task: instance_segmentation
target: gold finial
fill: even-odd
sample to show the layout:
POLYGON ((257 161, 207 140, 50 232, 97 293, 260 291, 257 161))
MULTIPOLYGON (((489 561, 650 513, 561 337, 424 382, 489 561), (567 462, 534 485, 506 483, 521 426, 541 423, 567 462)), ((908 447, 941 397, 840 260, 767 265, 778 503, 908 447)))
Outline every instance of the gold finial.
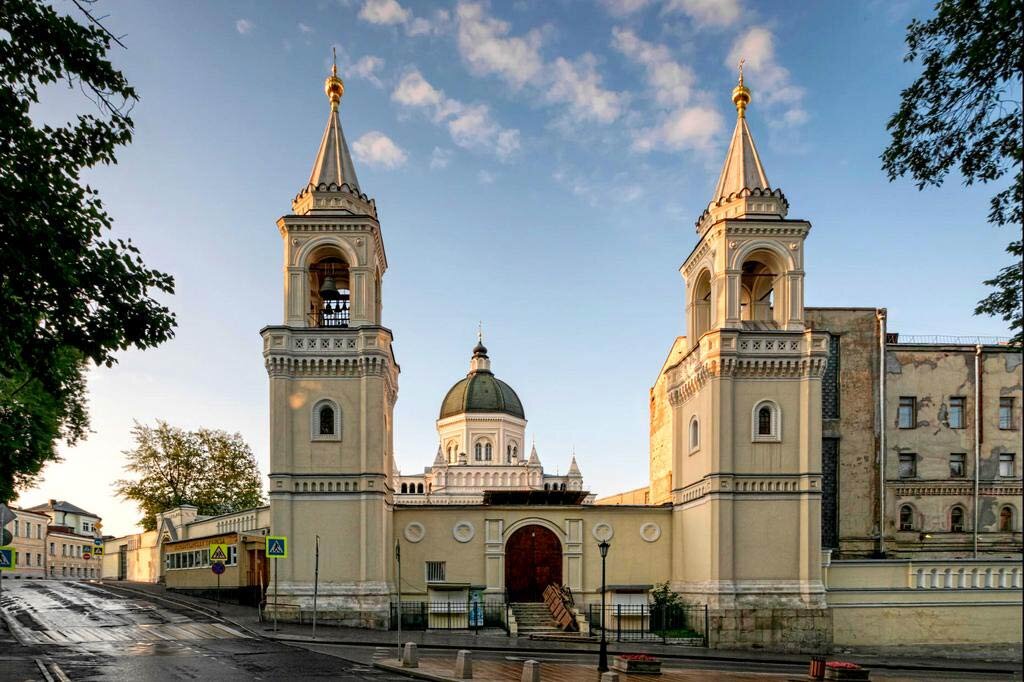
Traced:
POLYGON ((336 111, 344 92, 344 83, 337 75, 337 67, 336 48, 332 48, 334 60, 331 75, 325 80, 325 92, 330 101, 332 111, 336 111))
POLYGON ((743 66, 746 60, 741 58, 738 67, 739 74, 738 83, 732 92, 732 100, 738 111, 738 117, 745 118, 745 110, 751 100, 750 90, 744 85, 743 70, 743 66))

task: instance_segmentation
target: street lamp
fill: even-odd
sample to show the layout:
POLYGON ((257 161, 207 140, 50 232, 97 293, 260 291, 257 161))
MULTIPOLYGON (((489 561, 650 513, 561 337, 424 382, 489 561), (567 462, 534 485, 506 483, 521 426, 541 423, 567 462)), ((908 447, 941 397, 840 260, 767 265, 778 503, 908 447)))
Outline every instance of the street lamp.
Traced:
POLYGON ((601 599, 601 636, 599 652, 598 672, 608 672, 606 629, 605 613, 606 603, 606 559, 610 545, 606 539, 600 542, 598 546, 602 562, 601 599))

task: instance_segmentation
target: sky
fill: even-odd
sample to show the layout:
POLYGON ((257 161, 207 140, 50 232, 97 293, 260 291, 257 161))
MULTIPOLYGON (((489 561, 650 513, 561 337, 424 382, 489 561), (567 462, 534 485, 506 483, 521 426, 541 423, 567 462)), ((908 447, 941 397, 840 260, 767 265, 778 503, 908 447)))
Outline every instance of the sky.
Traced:
MULTIPOLYGON (((972 316, 985 279, 1009 261, 1003 249, 1010 236, 984 223, 992 187, 966 187, 953 175, 942 188, 919 191, 909 178, 890 182, 879 166, 888 120, 918 68, 903 61, 905 27, 912 18, 930 16, 931 2, 756 2, 752 0, 548 0, 542 2, 363 0, 305 2, 161 3, 100 0, 92 9, 125 44, 110 55, 139 93, 134 142, 119 152, 119 164, 88 173, 114 219, 116 236, 131 237, 148 264, 176 277, 176 294, 166 299, 178 318, 175 338, 155 350, 121 352, 117 366, 90 371, 91 435, 46 468, 39 484, 21 495, 19 505, 63 498, 103 516, 106 534, 132 533, 140 512, 114 494, 134 423, 216 428, 243 435, 268 473, 268 384, 258 330, 282 322, 282 243, 275 223, 307 180, 329 110, 323 87, 334 47, 346 89, 340 113, 363 190, 376 199, 389 265, 383 284, 383 321, 392 331, 401 374, 395 416, 395 453, 403 472, 430 466, 437 447, 435 420, 446 390, 465 375, 480 321, 494 372, 518 391, 545 470, 565 473, 574 449, 587 487, 601 496, 646 485, 648 472, 648 394, 674 338, 685 333, 681 264, 696 242, 694 222, 710 200, 736 116, 730 97, 741 56, 753 98, 747 116, 770 182, 791 202, 789 216, 814 224, 806 245, 805 305, 887 307, 890 329, 906 334, 1007 335, 1002 320, 972 316)), ((90 105, 55 89, 32 112, 39 120, 60 121, 90 105)), ((58 11, 76 13, 70 2, 55 0, 58 11)))

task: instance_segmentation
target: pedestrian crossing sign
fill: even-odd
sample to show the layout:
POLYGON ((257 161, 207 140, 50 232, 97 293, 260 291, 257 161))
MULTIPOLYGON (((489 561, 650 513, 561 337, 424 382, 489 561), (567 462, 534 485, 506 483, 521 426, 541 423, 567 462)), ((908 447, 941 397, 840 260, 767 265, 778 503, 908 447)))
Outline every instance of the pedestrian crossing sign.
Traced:
POLYGON ((287 549, 287 538, 284 536, 266 536, 266 556, 269 558, 287 558, 288 554, 287 549))
POLYGON ((95 545, 91 551, 94 556, 100 556, 104 555, 104 545, 95 545))
POLYGON ((228 558, 228 545, 226 544, 217 543, 217 544, 210 544, 209 554, 210 562, 227 562, 228 558))
POLYGON ((14 547, 0 547, 0 570, 15 570, 16 566, 16 551, 14 547))

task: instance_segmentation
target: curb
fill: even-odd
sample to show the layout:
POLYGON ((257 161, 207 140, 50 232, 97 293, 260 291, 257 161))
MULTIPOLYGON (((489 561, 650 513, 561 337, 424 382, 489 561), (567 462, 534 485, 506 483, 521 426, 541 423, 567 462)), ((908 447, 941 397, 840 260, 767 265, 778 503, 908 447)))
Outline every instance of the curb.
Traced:
POLYGON ((450 682, 456 678, 445 676, 437 675, 420 670, 417 668, 406 668, 398 664, 394 664, 389 661, 373 661, 373 667, 393 673, 416 679, 421 679, 428 680, 432 682, 450 682))

